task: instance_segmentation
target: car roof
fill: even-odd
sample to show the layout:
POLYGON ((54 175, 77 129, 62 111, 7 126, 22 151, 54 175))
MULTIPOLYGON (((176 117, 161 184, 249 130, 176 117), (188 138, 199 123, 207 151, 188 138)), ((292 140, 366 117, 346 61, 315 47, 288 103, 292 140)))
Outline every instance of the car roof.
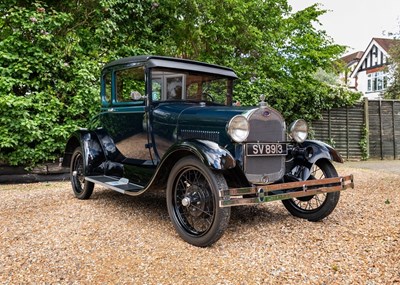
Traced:
POLYGON ((159 67, 166 68, 179 69, 193 71, 210 73, 224 76, 236 79, 237 77, 233 69, 226 67, 192 60, 177 58, 163 56, 149 55, 143 55, 139 56, 135 56, 127 57, 112 61, 106 64, 103 68, 104 70, 118 66, 126 66, 140 64, 145 64, 148 68, 159 67))

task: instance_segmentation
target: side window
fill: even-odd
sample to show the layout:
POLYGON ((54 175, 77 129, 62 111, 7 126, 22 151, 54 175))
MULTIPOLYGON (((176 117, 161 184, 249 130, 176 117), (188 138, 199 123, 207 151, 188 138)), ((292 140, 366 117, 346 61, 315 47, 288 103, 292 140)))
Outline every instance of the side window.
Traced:
POLYGON ((111 81, 111 72, 108 72, 104 74, 102 80, 102 99, 104 103, 110 103, 111 101, 111 88, 112 90, 111 81))
POLYGON ((152 83, 152 100, 155 101, 161 100, 162 96, 162 79, 157 78, 153 78, 152 83))
POLYGON ((167 100, 180 100, 185 98, 184 95, 183 90, 184 90, 183 86, 185 85, 183 75, 174 75, 166 77, 166 81, 167 91, 166 89, 167 95, 167 100))
POLYGON ((142 66, 128 69, 120 70, 115 73, 116 81, 116 102, 130 102, 139 100, 143 100, 145 95, 145 80, 144 67, 142 66))
POLYGON ((153 101, 164 100, 185 100, 187 96, 187 88, 186 86, 187 74, 181 72, 177 74, 174 70, 168 69, 152 69, 152 92, 151 96, 153 101))

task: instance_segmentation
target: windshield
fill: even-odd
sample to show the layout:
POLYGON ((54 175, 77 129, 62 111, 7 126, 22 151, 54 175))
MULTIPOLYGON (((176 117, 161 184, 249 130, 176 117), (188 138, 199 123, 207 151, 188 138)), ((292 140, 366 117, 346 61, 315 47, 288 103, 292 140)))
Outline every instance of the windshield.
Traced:
POLYGON ((196 73, 183 70, 177 70, 156 68, 152 70, 152 91, 152 101, 181 100, 211 102, 226 105, 231 105, 232 95, 232 79, 205 73, 196 73))

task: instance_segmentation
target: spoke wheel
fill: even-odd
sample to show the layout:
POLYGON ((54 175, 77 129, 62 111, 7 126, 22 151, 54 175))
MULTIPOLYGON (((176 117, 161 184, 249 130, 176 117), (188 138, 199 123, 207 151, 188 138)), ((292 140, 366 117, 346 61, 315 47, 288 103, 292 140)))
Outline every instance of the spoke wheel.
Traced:
POLYGON ((204 247, 212 244, 218 240, 222 235, 228 224, 230 216, 230 208, 219 208, 219 191, 227 188, 226 182, 224 178, 221 174, 213 172, 202 163, 196 157, 187 157, 180 160, 173 168, 169 177, 167 189, 167 204, 169 214, 175 228, 180 236, 186 241, 196 246, 204 247))
POLYGON ((71 183, 73 190, 75 196, 80 199, 89 199, 93 191, 94 183, 85 181, 84 170, 84 163, 83 154, 81 148, 77 147, 74 152, 72 156, 70 168, 70 177, 71 183))
MULTIPOLYGON (((303 197, 295 198, 287 200, 283 200, 282 202, 286 209, 294 216, 306 219, 310 221, 318 221, 328 216, 333 211, 337 204, 340 196, 340 192, 333 192, 331 193, 326 193, 303 197)), ((314 165, 311 170, 311 175, 309 179, 321 179, 326 178, 337 177, 338 175, 333 165, 327 160, 319 160, 314 165)))

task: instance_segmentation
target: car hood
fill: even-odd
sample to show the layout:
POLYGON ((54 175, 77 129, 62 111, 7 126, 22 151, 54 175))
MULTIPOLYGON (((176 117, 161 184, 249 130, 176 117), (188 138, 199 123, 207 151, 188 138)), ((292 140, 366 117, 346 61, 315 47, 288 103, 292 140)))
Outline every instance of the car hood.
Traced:
POLYGON ((235 116, 246 112, 249 110, 254 109, 254 107, 219 106, 206 106, 196 103, 164 103, 159 105, 155 108, 153 113, 155 121, 162 122, 169 125, 175 125, 179 128, 183 127, 187 128, 191 127, 196 129, 209 128, 209 129, 225 127, 231 118, 235 116))

